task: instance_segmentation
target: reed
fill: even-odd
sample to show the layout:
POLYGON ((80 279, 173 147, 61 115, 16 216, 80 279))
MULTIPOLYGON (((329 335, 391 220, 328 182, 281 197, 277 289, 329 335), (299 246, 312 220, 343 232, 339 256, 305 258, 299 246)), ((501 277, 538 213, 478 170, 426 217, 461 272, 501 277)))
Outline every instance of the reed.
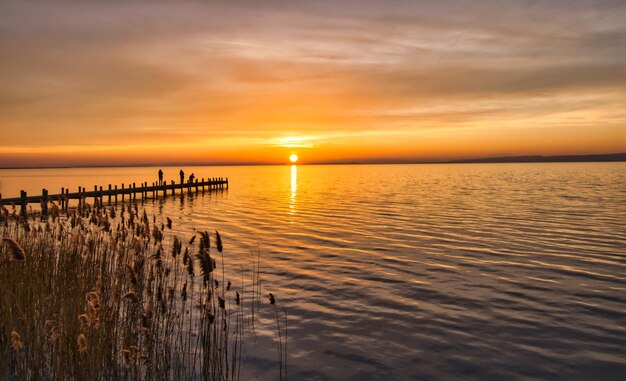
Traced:
MULTIPOLYGON (((244 279, 243 267, 240 279, 226 280, 223 242, 218 232, 213 236, 205 231, 186 239, 175 236, 170 218, 159 224, 155 215, 151 220, 145 211, 140 212, 137 204, 121 205, 121 208, 81 203, 78 208, 63 213, 53 203, 51 218, 22 220, 5 208, 0 213, 0 307, 0 379, 85 380, 89 379, 180 380, 202 379, 219 380, 239 379, 241 372, 241 351, 247 330, 254 327, 254 315, 260 307, 261 294, 258 255, 253 259, 251 279, 244 279), (211 253, 211 240, 222 261, 211 253), (245 293, 245 283, 251 285, 252 292, 245 293), (221 282, 217 278, 217 269, 221 269, 221 282)), ((282 379, 287 342, 278 323, 282 379)))
POLYGON ((3 242, 4 242, 9 246, 8 257, 9 261, 18 261, 25 260, 26 256, 26 255, 23 249, 14 239, 10 238, 3 238, 3 242))

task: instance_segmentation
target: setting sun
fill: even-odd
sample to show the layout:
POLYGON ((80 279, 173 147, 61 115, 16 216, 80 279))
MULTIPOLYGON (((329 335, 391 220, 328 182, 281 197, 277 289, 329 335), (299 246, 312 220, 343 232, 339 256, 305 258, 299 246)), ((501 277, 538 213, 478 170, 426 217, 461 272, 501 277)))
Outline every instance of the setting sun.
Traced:
POLYGON ((296 163, 298 160, 298 155, 296 154, 291 154, 289 158, 289 159, 292 163, 296 163))

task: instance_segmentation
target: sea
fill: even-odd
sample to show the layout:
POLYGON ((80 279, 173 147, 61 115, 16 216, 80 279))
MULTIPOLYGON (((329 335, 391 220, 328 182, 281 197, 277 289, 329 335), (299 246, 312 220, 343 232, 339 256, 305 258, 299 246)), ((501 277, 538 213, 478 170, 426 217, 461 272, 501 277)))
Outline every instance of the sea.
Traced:
POLYGON ((188 239, 197 231, 220 231, 224 244, 225 267, 231 264, 234 275, 259 255, 262 284, 261 312, 254 331, 245 336, 242 379, 249 380, 447 380, 626 380, 626 163, 542 163, 394 165, 324 165, 12 169, 0 169, 0 191, 4 198, 19 196, 20 189, 37 196, 44 187, 53 195, 64 187, 74 193, 80 186, 92 191, 94 185, 103 186, 157 181, 157 171, 162 168, 166 181, 177 180, 181 169, 197 178, 229 177, 229 189, 138 200, 140 207, 161 219, 171 217, 176 234, 188 239), (279 324, 286 343, 286 368, 281 372, 275 313, 266 296, 271 292, 282 312, 279 324))

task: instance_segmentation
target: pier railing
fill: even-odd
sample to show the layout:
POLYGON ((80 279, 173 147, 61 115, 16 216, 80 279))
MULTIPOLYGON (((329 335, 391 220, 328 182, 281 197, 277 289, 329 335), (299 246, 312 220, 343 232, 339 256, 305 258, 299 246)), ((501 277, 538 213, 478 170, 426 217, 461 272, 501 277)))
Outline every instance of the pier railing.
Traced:
POLYGON ((61 193, 57 194, 50 194, 47 188, 42 189, 41 195, 33 196, 28 196, 25 190, 20 191, 20 197, 12 198, 0 199, 0 205, 20 205, 22 216, 26 215, 27 209, 27 205, 33 203, 40 204, 42 213, 47 215, 48 209, 48 204, 51 200, 58 202, 62 210, 67 210, 70 200, 75 199, 80 203, 84 203, 88 198, 93 198, 95 203, 103 204, 105 196, 109 204, 113 202, 117 203, 119 199, 124 202, 126 196, 133 200, 137 200, 137 195, 144 199, 151 197, 154 198, 161 196, 165 197, 170 193, 174 196, 179 189, 181 194, 185 191, 190 194, 201 190, 228 189, 228 178, 212 178, 206 179, 202 178, 191 181, 176 183, 172 180, 168 185, 166 182, 149 184, 146 182, 142 183, 137 187, 136 183, 128 184, 121 184, 121 187, 109 185, 107 189, 103 189, 103 186, 94 186, 94 191, 89 191, 83 187, 79 187, 77 192, 70 193, 69 189, 61 188, 61 193))

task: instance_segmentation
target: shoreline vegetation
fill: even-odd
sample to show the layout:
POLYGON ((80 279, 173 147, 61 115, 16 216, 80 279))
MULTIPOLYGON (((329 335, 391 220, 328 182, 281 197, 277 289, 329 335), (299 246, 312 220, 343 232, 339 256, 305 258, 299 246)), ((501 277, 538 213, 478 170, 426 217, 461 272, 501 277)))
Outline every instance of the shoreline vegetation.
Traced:
POLYGON ((224 269, 224 246, 219 233, 198 232, 190 237, 179 237, 173 233, 171 219, 141 212, 136 203, 122 203, 119 207, 83 204, 65 214, 51 201, 48 216, 39 213, 24 219, 3 206, 0 212, 0 350, 0 378, 12 380, 86 380, 105 379, 152 380, 232 380, 240 378, 245 337, 255 333, 255 322, 262 308, 270 308, 276 321, 277 362, 281 379, 286 378, 287 342, 287 314, 284 308, 278 307, 273 293, 262 296, 259 253, 252 254, 249 269, 224 269))

